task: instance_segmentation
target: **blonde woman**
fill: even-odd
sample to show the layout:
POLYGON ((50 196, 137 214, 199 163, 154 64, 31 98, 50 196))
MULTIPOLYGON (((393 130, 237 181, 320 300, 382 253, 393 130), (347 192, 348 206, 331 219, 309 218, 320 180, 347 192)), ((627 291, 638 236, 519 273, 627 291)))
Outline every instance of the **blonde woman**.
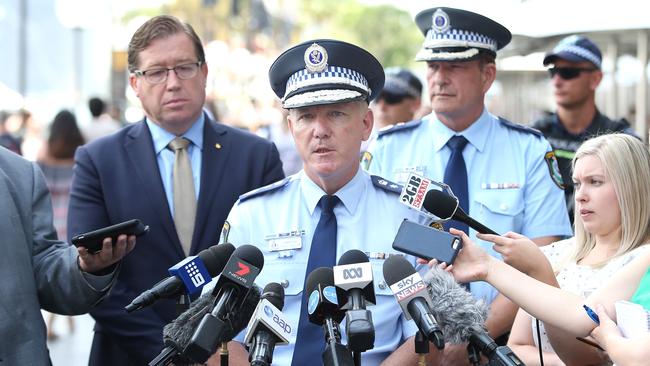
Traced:
MULTIPOLYGON (((586 297, 624 266, 647 249, 650 226, 650 185, 650 154, 641 141, 628 135, 612 134, 597 137, 587 141, 578 149, 573 161, 573 184, 575 188, 575 237, 540 248, 552 266, 546 263, 533 243, 521 235, 509 233, 502 237, 490 235, 478 235, 482 239, 494 242, 496 250, 502 253, 507 263, 537 279, 582 297, 586 297)), ((586 364, 609 364, 607 354, 590 345, 577 341, 575 337, 552 326, 545 326, 520 309, 513 325, 508 344, 526 365, 540 365, 538 333, 541 339, 542 352, 545 365, 586 364)))

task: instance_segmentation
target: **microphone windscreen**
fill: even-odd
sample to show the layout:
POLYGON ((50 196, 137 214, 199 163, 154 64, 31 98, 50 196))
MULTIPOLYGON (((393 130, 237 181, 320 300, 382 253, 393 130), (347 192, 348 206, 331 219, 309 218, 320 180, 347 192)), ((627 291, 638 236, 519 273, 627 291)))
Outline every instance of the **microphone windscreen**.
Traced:
POLYGON ((266 299, 272 304, 279 310, 282 310, 284 305, 284 288, 279 284, 275 282, 269 282, 264 288, 262 292, 261 299, 266 299))
POLYGON ((427 284, 432 300, 431 312, 437 320, 442 329, 446 342, 454 344, 459 344, 468 341, 471 335, 476 332, 481 332, 485 331, 484 323, 487 318, 488 306, 481 300, 477 300, 467 291, 456 282, 451 274, 435 266, 424 276, 424 280, 427 284))
POLYGON ((238 308, 228 312, 229 316, 226 323, 230 325, 223 333, 223 339, 218 339, 217 344, 230 341, 238 334, 245 329, 248 324, 250 319, 253 315, 256 308, 260 300, 260 289, 257 285, 253 284, 242 304, 238 308))
POLYGON ((386 282, 389 286, 391 286, 401 280, 406 278, 410 276, 416 272, 413 266, 405 259, 401 256, 397 255, 392 255, 384 262, 383 267, 383 275, 386 282))
POLYGON ((308 276, 306 280, 305 287, 305 296, 309 296, 316 287, 320 284, 322 288, 329 286, 334 286, 334 277, 332 268, 324 267, 320 267, 313 270, 308 276))
POLYGON ((444 219, 451 218, 455 212, 458 206, 458 201, 448 194, 442 191, 433 189, 428 191, 425 196, 422 207, 439 218, 444 219))
POLYGON ((238 247, 237 247, 232 255, 240 259, 245 261, 261 270, 264 265, 264 257, 261 251, 256 247, 252 245, 243 245, 238 247))
POLYGON ((166 346, 173 346, 180 352, 189 344, 191 337, 198 326, 204 315, 211 311, 214 298, 210 292, 203 295, 193 302, 189 308, 170 323, 163 328, 163 339, 166 346))
POLYGON ((343 265, 369 262, 369 258, 365 253, 361 251, 356 249, 352 249, 344 253, 340 258, 337 265, 343 265))
POLYGON ((198 254, 211 276, 214 277, 218 276, 223 270, 228 260, 232 254, 235 250, 235 248, 232 244, 228 243, 222 243, 224 244, 215 245, 202 251, 198 254))

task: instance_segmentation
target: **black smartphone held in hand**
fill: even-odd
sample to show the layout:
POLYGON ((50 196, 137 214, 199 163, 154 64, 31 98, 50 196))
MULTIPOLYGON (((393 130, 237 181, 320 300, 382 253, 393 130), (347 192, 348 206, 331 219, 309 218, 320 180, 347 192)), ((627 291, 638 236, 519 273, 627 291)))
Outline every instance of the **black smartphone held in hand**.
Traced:
POLYGON ((149 230, 149 226, 145 225, 138 219, 133 219, 110 226, 75 236, 71 240, 72 244, 78 247, 85 247, 88 251, 88 252, 93 254, 101 250, 103 241, 106 237, 111 237, 114 245, 119 235, 123 234, 140 236, 146 234, 149 230))
POLYGON ((404 220, 401 224, 392 246, 396 250, 428 260, 436 258, 439 262, 443 262, 452 265, 462 245, 461 239, 447 232, 439 230, 410 221, 404 220))

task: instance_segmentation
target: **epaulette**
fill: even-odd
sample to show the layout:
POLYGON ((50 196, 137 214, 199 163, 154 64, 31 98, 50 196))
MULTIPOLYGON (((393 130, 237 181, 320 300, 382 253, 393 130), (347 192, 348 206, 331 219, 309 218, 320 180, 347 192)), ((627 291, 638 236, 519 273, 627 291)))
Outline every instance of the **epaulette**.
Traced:
POLYGON ((393 125, 387 126, 383 128, 378 131, 378 138, 392 133, 394 132, 406 130, 414 128, 418 126, 422 123, 422 120, 416 120, 408 122, 401 122, 393 125))
POLYGON ((543 133, 538 130, 534 128, 527 126, 511 122, 503 118, 499 117, 499 121, 505 126, 522 132, 529 133, 533 134, 540 137, 543 137, 543 133))
POLYGON ((371 180, 374 186, 393 193, 400 194, 402 190, 402 186, 396 183, 394 183, 383 178, 375 175, 371 175, 371 180))
POLYGON ((259 196, 266 193, 274 191, 288 184, 292 177, 290 176, 271 184, 256 189, 241 195, 240 194, 239 201, 240 203, 252 198, 259 196))

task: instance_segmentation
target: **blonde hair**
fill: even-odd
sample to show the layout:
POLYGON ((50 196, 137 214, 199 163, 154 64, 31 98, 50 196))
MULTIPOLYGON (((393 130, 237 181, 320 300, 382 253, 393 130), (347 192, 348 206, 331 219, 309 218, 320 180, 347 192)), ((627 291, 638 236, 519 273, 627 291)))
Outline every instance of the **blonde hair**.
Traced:
MULTIPOLYGON (((597 266, 603 266, 610 260, 626 253, 646 243, 650 237, 650 182, 650 152, 643 142, 632 136, 620 133, 613 133, 595 137, 584 142, 577 151, 572 162, 573 170, 577 161, 586 156, 594 156, 601 162, 606 177, 612 181, 621 213, 621 241, 618 249, 614 256, 597 266)), ((585 230, 579 211, 574 211, 575 234, 575 252, 567 259, 576 263, 583 259, 595 246, 595 236, 585 230)))

